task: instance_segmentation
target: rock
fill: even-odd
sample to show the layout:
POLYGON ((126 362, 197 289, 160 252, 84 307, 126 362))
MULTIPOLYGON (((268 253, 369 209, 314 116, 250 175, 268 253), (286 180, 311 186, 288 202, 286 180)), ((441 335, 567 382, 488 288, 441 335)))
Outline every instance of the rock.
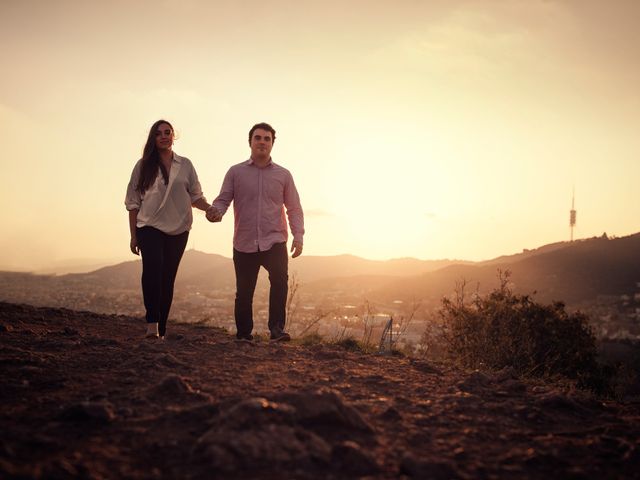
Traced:
POLYGON ((63 410, 60 416, 63 419, 69 421, 93 421, 99 423, 111 423, 116 417, 113 406, 107 402, 83 402, 81 403, 69 406, 63 410))
POLYGON ((529 468, 538 468, 542 467, 551 468, 559 472, 563 470, 567 467, 568 463, 566 459, 554 449, 549 449, 549 451, 535 451, 527 455, 524 460, 524 465, 529 468))
POLYGON ((313 356, 315 360, 321 361, 333 359, 340 359, 344 358, 344 354, 342 351, 338 351, 334 349, 329 349, 324 346, 320 346, 313 349, 315 354, 313 356))
POLYGON ((343 376, 347 374, 346 369, 345 371, 344 367, 339 367, 335 368, 333 372, 332 372, 334 376, 343 376))
POLYGON ((163 365, 171 368, 182 367, 187 367, 187 364, 175 358, 173 355, 169 354, 165 354, 159 359, 159 363, 163 365))
POLYGON ((412 367, 424 373, 428 374, 432 374, 440 376, 444 374, 442 371, 430 363, 426 361, 416 360, 409 360, 412 367))
POLYGON ((351 441, 345 441, 333 447, 331 457, 331 464, 337 466, 341 471, 351 475, 361 476, 368 475, 372 475, 380 472, 380 468, 376 461, 355 442, 351 441))
POLYGON ((485 388, 489 386, 491 382, 491 378, 485 374, 479 371, 476 371, 471 374, 465 379, 457 384, 457 385, 460 390, 472 393, 485 388))
POLYGON ((452 480, 461 478, 453 465, 449 463, 438 461, 424 460, 418 459, 411 454, 407 454, 403 458, 400 465, 400 473, 407 475, 411 477, 428 479, 433 480, 452 480))
POLYGON ((185 339, 185 336, 182 334, 168 334, 166 337, 167 340, 172 341, 180 341, 185 339))
POLYGON ((243 401, 220 413, 221 421, 227 426, 233 428, 244 428, 271 423, 286 424, 292 424, 295 413, 295 408, 287 404, 273 402, 261 397, 254 397, 243 401))
POLYGON ((585 408, 572 399, 568 397, 555 392, 551 392, 544 395, 537 399, 537 405, 546 409, 551 409, 560 410, 576 414, 581 414, 585 413, 585 408))
POLYGON ((299 393, 295 392, 279 394, 273 398, 279 401, 292 405, 296 410, 296 420, 301 424, 308 427, 342 427, 372 433, 373 429, 357 410, 344 402, 343 398, 338 392, 328 389, 320 389, 309 393, 299 393))
POLYGON ((214 426, 199 438, 193 452, 194 460, 227 472, 242 470, 252 470, 279 465, 289 468, 313 468, 335 464, 339 470, 354 475, 374 474, 380 470, 376 462, 354 442, 346 441, 332 447, 312 429, 319 426, 339 427, 347 430, 370 431, 370 427, 355 409, 346 405, 339 394, 329 389, 305 393, 292 392, 275 395, 272 399, 253 397, 221 409, 217 418, 213 422, 214 426))
POLYGON ((147 397, 152 401, 160 402, 177 403, 204 401, 209 401, 210 397, 195 390, 181 377, 175 374, 170 374, 163 379, 160 383, 150 388, 147 392, 147 397))
POLYGON ((194 391, 190 385, 183 378, 179 376, 174 374, 170 374, 163 379, 160 383, 153 387, 154 392, 159 394, 166 395, 181 395, 187 393, 193 393, 194 391))
POLYGON ((236 430, 212 428, 197 440, 192 456, 193 461, 204 462, 211 468, 229 472, 240 470, 258 470, 266 467, 272 471, 277 466, 292 466, 314 468, 319 464, 327 465, 329 461, 331 450, 328 444, 321 438, 311 432, 288 425, 267 424, 246 430, 236 430))
POLYGON ((516 379, 518 378, 516 371, 513 367, 505 367, 496 373, 495 378, 496 382, 503 382, 516 379))
POLYGON ((275 348, 270 352, 272 356, 279 358, 283 358, 287 356, 286 347, 281 343, 283 342, 275 342, 277 343, 273 343, 269 344, 275 348))
POLYGON ((128 407, 123 407, 125 408, 119 408, 117 412, 118 416, 125 418, 129 418, 133 416, 134 416, 134 411, 133 409, 128 407))
POLYGON ((388 407, 379 417, 382 419, 390 421, 399 421, 403 418, 402 417, 401 413, 394 407, 388 407))
POLYGON ((526 393, 526 385, 520 381, 515 379, 507 379, 501 383, 501 388, 506 391, 512 393, 526 393))

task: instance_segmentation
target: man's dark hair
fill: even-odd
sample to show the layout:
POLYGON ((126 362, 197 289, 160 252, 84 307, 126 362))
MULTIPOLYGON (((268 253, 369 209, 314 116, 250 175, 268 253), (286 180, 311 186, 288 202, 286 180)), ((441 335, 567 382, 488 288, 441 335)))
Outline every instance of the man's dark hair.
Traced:
POLYGON ((256 124, 250 129, 249 134, 249 143, 251 143, 251 139, 255 130, 257 129, 261 129, 266 130, 271 132, 272 138, 272 143, 274 143, 276 138, 276 132, 274 128, 270 125, 267 123, 264 122, 256 124))

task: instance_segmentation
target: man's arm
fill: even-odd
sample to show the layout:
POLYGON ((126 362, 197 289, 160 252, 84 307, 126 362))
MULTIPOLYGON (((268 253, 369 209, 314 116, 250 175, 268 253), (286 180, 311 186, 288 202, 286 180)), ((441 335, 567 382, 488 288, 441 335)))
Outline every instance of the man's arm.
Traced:
POLYGON ((219 194, 207 210, 206 217, 211 222, 219 222, 226 212, 234 197, 234 185, 233 170, 230 168, 226 174, 219 194))
POLYGON ((290 229, 293 236, 293 240, 291 248, 292 258, 296 258, 301 254, 303 249, 304 223, 304 216, 298 192, 292 177, 290 173, 284 187, 284 201, 290 229))

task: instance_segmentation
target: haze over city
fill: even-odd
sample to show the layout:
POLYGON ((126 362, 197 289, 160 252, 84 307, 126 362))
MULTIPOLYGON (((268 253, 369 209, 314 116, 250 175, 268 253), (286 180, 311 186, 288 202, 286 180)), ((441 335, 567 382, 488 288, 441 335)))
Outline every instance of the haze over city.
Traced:
MULTIPOLYGON (((268 2, 198 1, 87 2, 68 0, 49 2, 6 0, 0 4, 0 140, 2 147, 0 270, 38 270, 76 261, 112 262, 135 259, 129 251, 127 213, 123 203, 126 185, 152 123, 162 117, 172 122, 179 135, 173 150, 193 160, 208 201, 215 199, 227 168, 248 158, 247 132, 254 123, 267 120, 278 131, 272 159, 293 172, 306 214, 305 255, 334 255, 348 253, 371 259, 407 257, 482 260, 569 239, 569 214, 574 186, 578 216, 574 237, 625 236, 640 230, 640 90, 640 4, 634 1, 430 1, 268 2)), ((233 222, 231 211, 220 224, 211 225, 197 210, 188 247, 230 257, 233 222)))

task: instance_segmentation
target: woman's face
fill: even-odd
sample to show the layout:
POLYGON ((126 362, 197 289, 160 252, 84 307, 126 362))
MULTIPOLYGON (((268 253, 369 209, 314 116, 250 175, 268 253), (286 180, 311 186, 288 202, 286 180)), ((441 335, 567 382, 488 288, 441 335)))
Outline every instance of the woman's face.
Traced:
POLYGON ((174 138, 174 133, 170 125, 162 123, 157 126, 156 132, 156 148, 159 150, 170 150, 173 144, 174 138))

